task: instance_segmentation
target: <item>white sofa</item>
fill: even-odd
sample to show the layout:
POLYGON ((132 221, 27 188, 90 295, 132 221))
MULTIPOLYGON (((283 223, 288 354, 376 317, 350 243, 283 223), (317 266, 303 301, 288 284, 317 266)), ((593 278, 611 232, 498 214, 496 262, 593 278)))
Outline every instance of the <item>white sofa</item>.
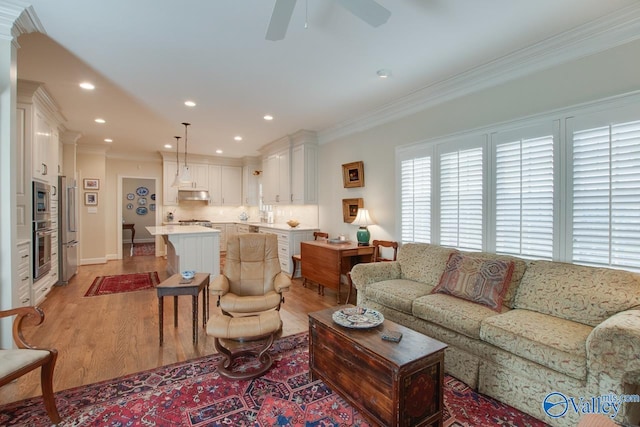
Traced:
MULTIPOLYGON (((587 407, 579 400, 606 395, 640 395, 640 276, 626 271, 581 266, 549 261, 527 261, 518 258, 485 253, 464 253, 464 259, 497 260, 512 267, 510 278, 506 278, 506 289, 501 308, 494 308, 445 293, 432 293, 442 277, 452 253, 461 254, 454 249, 428 244, 406 244, 400 248, 397 261, 363 264, 352 267, 351 278, 356 288, 358 305, 379 310, 389 319, 449 344, 445 357, 445 371, 483 393, 515 407, 553 426, 575 426, 587 407), (548 408, 550 415, 542 407, 546 397, 555 392, 548 400, 551 404, 565 396, 582 405, 576 413, 571 402, 548 408), (566 413, 559 415, 564 405, 566 413)), ((616 414, 615 421, 636 426, 640 417, 640 403, 624 403, 616 414)))

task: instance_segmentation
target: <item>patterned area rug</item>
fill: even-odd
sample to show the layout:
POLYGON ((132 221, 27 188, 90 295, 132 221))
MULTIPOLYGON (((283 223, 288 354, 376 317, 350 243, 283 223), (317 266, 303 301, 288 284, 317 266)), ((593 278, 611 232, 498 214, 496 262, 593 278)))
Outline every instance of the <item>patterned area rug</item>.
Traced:
MULTIPOLYGON (((310 382, 308 372, 308 335, 303 333, 277 340, 270 351, 273 355, 274 365, 266 374, 253 380, 233 381, 220 376, 216 366, 221 357, 216 354, 103 382, 62 391, 56 393, 56 401, 63 420, 60 426, 329 426, 369 426, 362 416, 341 398, 320 381, 310 382)), ((445 378, 444 409, 444 426, 500 426, 537 427, 545 424, 508 406, 476 393, 458 380, 448 376, 445 378)), ((0 406, 0 426, 48 426, 49 422, 40 397, 0 406)))
POLYGON ((136 243, 133 247, 133 251, 132 255, 135 256, 144 256, 155 255, 155 243, 136 243))
POLYGON ((147 289, 152 289, 160 283, 159 277, 157 272, 147 272, 141 273, 107 276, 100 276, 95 279, 85 295, 85 297, 92 296, 107 295, 117 293, 137 291, 147 289))

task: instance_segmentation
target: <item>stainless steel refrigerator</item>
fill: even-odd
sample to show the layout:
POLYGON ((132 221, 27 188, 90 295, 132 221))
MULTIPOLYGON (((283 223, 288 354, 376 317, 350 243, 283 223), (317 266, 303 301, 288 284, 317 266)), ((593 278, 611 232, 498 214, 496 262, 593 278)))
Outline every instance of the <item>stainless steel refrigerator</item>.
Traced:
POLYGON ((77 273, 78 261, 77 220, 77 188, 74 179, 69 179, 65 176, 60 176, 58 186, 59 191, 58 210, 59 237, 58 235, 59 250, 60 284, 67 284, 72 277, 77 273))

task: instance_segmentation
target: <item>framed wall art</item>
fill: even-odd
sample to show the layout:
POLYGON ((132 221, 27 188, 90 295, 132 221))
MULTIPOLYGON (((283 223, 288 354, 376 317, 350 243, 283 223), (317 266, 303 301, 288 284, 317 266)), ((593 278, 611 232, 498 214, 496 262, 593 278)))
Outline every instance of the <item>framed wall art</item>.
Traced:
POLYGON ((352 223, 355 219, 357 215, 358 209, 363 207, 363 198, 354 198, 350 199, 342 199, 343 213, 343 218, 344 222, 348 223, 352 223))
POLYGON ((88 206, 93 206, 98 205, 98 193, 96 192, 85 192, 85 199, 84 204, 88 206))
POLYGON ((83 188, 86 190, 98 190, 99 188, 99 179, 84 179, 83 182, 83 188))
POLYGON ((342 165, 343 177, 343 184, 344 188, 364 187, 364 166, 362 160, 357 162, 348 163, 342 165))

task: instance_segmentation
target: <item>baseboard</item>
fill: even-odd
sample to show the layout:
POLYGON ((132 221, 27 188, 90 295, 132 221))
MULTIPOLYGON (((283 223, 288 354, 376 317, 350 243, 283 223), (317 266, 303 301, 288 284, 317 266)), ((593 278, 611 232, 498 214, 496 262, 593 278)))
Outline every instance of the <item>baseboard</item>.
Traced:
POLYGON ((80 259, 80 265, 85 265, 100 264, 104 264, 108 261, 106 257, 102 257, 98 258, 80 259))

